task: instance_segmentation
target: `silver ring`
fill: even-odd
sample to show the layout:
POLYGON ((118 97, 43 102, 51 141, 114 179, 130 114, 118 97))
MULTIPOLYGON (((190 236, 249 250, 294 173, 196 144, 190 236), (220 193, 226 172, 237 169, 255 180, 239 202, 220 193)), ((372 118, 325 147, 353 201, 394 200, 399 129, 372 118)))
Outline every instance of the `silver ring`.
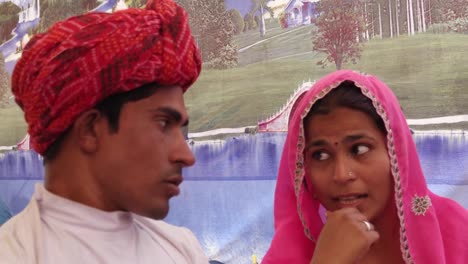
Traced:
POLYGON ((370 231, 374 230, 374 227, 370 222, 366 221, 362 221, 366 227, 367 232, 368 231, 370 231))

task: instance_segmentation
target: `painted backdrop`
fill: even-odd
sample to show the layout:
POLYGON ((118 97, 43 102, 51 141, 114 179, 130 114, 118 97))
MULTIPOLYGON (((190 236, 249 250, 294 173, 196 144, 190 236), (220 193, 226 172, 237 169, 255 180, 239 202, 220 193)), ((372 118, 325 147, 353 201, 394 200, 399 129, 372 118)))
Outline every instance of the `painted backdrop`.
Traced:
MULTIPOLYGON (((179 225, 187 226, 195 232, 209 257, 228 263, 251 263, 252 254, 262 258, 269 245, 273 232, 273 197, 277 168, 284 141, 289 113, 296 99, 318 78, 337 69, 349 68, 377 75, 395 91, 415 133, 415 139, 431 189, 435 192, 455 199, 468 208, 468 122, 468 0, 175 0, 188 10, 192 31, 201 50, 204 64, 202 74, 197 82, 186 94, 186 102, 191 119, 189 141, 198 161, 195 166, 186 170, 181 196, 172 200, 172 210, 166 221, 179 225)), ((22 114, 11 96, 9 80, 16 61, 32 35, 43 32, 56 21, 85 12, 112 12, 123 8, 144 6, 144 0, 0 0, 0 156, 0 223, 20 211, 30 198, 34 184, 43 180, 41 158, 33 152, 15 149, 28 149, 26 127, 22 114)))

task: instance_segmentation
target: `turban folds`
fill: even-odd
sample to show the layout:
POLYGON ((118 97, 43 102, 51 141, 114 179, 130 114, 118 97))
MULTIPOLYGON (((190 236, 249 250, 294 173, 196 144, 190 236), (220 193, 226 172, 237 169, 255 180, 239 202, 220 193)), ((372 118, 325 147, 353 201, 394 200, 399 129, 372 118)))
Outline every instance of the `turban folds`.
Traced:
POLYGON ((149 0, 145 9, 127 9, 110 14, 106 13, 91 13, 70 18, 55 24, 44 34, 37 34, 30 40, 14 70, 12 78, 12 91, 19 106, 23 109, 31 140, 31 147, 42 155, 58 137, 69 128, 80 114, 92 108, 103 99, 113 94, 129 91, 146 84, 155 82, 161 85, 178 85, 185 91, 197 78, 201 69, 201 60, 199 51, 193 38, 188 23, 188 17, 185 11, 171 0, 149 0))

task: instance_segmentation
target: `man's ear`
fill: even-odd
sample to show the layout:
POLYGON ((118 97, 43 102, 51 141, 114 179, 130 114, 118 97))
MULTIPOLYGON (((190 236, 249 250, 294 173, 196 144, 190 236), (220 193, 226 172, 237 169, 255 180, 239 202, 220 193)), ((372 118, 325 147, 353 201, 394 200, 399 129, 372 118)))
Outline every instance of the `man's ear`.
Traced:
POLYGON ((77 136, 78 144, 81 150, 87 153, 93 153, 97 151, 99 147, 100 140, 104 133, 108 132, 108 126, 106 118, 102 114, 102 113, 95 109, 91 109, 82 113, 77 119, 74 124, 75 135, 77 136))

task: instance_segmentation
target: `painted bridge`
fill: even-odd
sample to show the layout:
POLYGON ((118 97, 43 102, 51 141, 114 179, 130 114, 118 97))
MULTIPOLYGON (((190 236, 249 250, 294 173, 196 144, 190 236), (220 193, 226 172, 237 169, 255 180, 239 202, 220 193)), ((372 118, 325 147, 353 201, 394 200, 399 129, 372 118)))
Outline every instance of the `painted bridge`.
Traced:
POLYGON ((310 81, 306 82, 305 81, 300 85, 298 86, 290 97, 280 110, 268 118, 262 121, 258 122, 258 132, 286 132, 288 129, 289 118, 292 111, 295 107, 298 100, 314 83, 310 81))

